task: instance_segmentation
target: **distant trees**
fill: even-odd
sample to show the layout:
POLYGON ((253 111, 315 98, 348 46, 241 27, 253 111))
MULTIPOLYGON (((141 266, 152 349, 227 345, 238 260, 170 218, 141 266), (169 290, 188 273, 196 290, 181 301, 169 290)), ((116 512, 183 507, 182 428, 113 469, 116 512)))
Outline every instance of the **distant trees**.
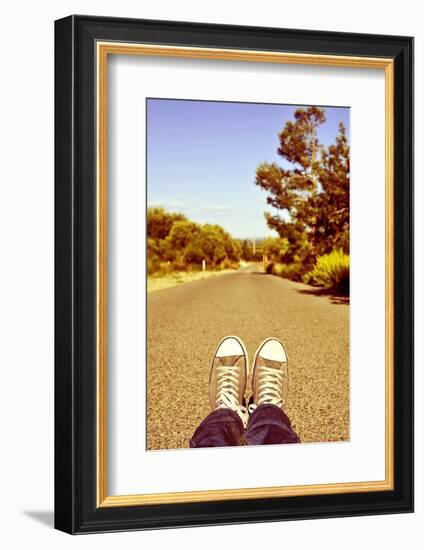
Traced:
POLYGON ((208 269, 215 269, 238 266, 241 254, 241 247, 223 228, 217 225, 206 224, 202 225, 191 221, 181 214, 172 214, 161 208, 149 208, 147 214, 147 242, 148 270, 150 274, 163 270, 176 270, 199 269, 205 259, 208 269))
POLYGON ((327 254, 337 247, 348 253, 349 246, 349 147, 344 126, 340 124, 335 143, 326 149, 317 139, 317 127, 325 121, 325 110, 315 107, 295 110, 294 121, 288 121, 279 136, 278 154, 292 165, 289 169, 282 168, 275 163, 269 164, 263 163, 257 168, 255 184, 268 192, 267 202, 282 213, 274 215, 266 213, 267 225, 278 233, 281 238, 288 241, 290 261, 313 265, 318 255, 327 254))
POLYGON ((244 239, 241 244, 241 254, 242 258, 246 261, 248 261, 250 260, 252 255, 251 251, 249 247, 248 241, 245 239, 244 239))
POLYGON ((241 247, 241 255, 242 259, 248 262, 262 262, 264 253, 263 248, 264 238, 256 238, 252 239, 248 239, 240 240, 239 243, 241 247))
POLYGON ((267 257, 268 261, 276 262, 291 261, 290 244, 287 238, 277 238, 269 237, 264 240, 262 245, 263 251, 263 255, 267 257))

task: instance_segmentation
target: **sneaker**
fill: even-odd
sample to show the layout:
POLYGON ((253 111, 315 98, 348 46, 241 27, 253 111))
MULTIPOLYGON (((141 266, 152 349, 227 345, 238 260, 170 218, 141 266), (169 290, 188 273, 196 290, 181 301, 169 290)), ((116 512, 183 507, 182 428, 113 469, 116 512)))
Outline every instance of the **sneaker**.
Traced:
POLYGON ((232 336, 228 336, 221 341, 216 352, 210 369, 209 386, 210 404, 212 410, 227 408, 232 410, 238 414, 242 421, 245 428, 248 420, 248 413, 244 403, 244 396, 246 387, 247 375, 247 353, 243 344, 237 337, 232 336))
POLYGON ((282 343, 278 340, 273 338, 269 338, 260 345, 256 352, 254 362, 252 380, 253 402, 249 409, 251 413, 258 406, 264 404, 273 404, 282 409, 286 400, 288 391, 288 358, 287 353, 282 343))

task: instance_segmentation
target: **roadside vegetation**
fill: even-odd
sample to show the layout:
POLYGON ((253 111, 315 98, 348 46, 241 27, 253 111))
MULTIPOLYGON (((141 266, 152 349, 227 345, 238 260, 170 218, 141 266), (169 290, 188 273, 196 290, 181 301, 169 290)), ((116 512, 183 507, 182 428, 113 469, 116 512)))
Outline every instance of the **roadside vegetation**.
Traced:
POLYGON ((209 273, 238 268, 241 262, 262 262, 267 273, 318 286, 322 286, 344 294, 349 294, 349 186, 350 174, 348 138, 344 127, 341 123, 334 144, 326 147, 319 142, 316 129, 326 121, 324 109, 312 107, 296 109, 293 121, 288 121, 278 136, 278 153, 284 160, 284 168, 275 163, 259 165, 256 171, 255 184, 267 193, 267 203, 274 208, 274 213, 265 213, 266 224, 279 236, 262 239, 236 240, 219 225, 194 223, 181 213, 171 213, 160 207, 149 208, 147 212, 147 265, 148 275, 157 278, 171 277, 173 281, 181 282, 198 278, 198 272, 209 273))
POLYGON ((332 289, 342 293, 349 293, 349 148, 345 128, 341 123, 335 143, 326 148, 317 140, 317 127, 325 121, 325 110, 314 107, 299 109, 294 114, 295 121, 288 121, 279 136, 278 153, 290 168, 283 168, 274 163, 270 164, 262 163, 257 167, 255 184, 267 192, 267 203, 281 212, 276 214, 265 213, 267 224, 280 236, 264 240, 262 248, 267 272, 279 276, 332 289))
POLYGON ((199 224, 189 220, 183 214, 167 212, 164 208, 148 208, 147 215, 147 267, 148 275, 163 276, 184 272, 192 272, 201 271, 204 264, 207 271, 218 271, 228 269, 238 269, 241 256, 241 245, 235 240, 220 225, 199 224))

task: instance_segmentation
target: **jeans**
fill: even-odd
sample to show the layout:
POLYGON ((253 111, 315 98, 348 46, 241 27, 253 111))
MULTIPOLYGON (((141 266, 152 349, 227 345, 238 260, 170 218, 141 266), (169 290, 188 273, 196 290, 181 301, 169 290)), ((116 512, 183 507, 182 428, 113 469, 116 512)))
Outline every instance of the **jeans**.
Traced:
POLYGON ((293 443, 299 443, 300 439, 293 430, 289 419, 282 409, 273 404, 262 404, 256 408, 250 416, 246 429, 237 413, 230 409, 223 408, 215 410, 204 419, 195 431, 190 441, 190 447, 215 447, 249 445, 259 445, 293 443))

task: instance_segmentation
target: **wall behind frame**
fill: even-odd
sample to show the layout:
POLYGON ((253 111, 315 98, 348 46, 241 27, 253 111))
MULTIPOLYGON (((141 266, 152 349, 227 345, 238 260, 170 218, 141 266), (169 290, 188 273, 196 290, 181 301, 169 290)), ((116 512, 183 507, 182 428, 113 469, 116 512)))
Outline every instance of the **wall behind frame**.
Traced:
MULTIPOLYGON (((165 546, 192 548, 215 548, 220 545, 240 548, 246 545, 279 544, 298 548, 355 549, 366 542, 367 547, 379 546, 389 550, 404 546, 418 549, 424 518, 424 475, 418 467, 416 473, 416 513, 408 515, 336 519, 326 520, 100 535, 75 538, 53 530, 53 224, 53 20, 72 13, 251 25, 408 35, 415 35, 416 79, 416 120, 423 123, 424 111, 420 98, 424 96, 424 36, 418 4, 414 1, 375 3, 363 0, 341 7, 338 2, 305 0, 302 5, 265 0, 260 3, 218 0, 210 3, 164 0, 153 3, 136 3, 129 0, 52 1, 39 2, 19 1, 5 5, 2 34, 2 85, 0 89, 1 149, 3 153, 0 165, 0 364, 2 368, 2 382, 0 386, 0 416, 2 420, 2 447, 0 477, 2 492, 0 511, 2 527, 0 538, 5 547, 11 549, 34 543, 45 548, 100 548, 165 546)), ((416 365, 424 364, 424 350, 420 336, 424 330, 424 290, 416 284, 416 365)), ((424 401, 416 396, 416 464, 422 464, 424 457, 424 401)), ((424 216, 416 216, 416 281, 424 280, 424 254, 420 245, 424 235, 424 216)), ((416 123, 416 144, 417 158, 424 147, 423 125, 416 123)), ((424 387, 424 373, 417 367, 415 385, 417 392, 424 387)), ((416 184, 416 205, 424 204, 424 189, 416 184)), ((424 180, 424 168, 417 162, 416 182, 424 180)))

